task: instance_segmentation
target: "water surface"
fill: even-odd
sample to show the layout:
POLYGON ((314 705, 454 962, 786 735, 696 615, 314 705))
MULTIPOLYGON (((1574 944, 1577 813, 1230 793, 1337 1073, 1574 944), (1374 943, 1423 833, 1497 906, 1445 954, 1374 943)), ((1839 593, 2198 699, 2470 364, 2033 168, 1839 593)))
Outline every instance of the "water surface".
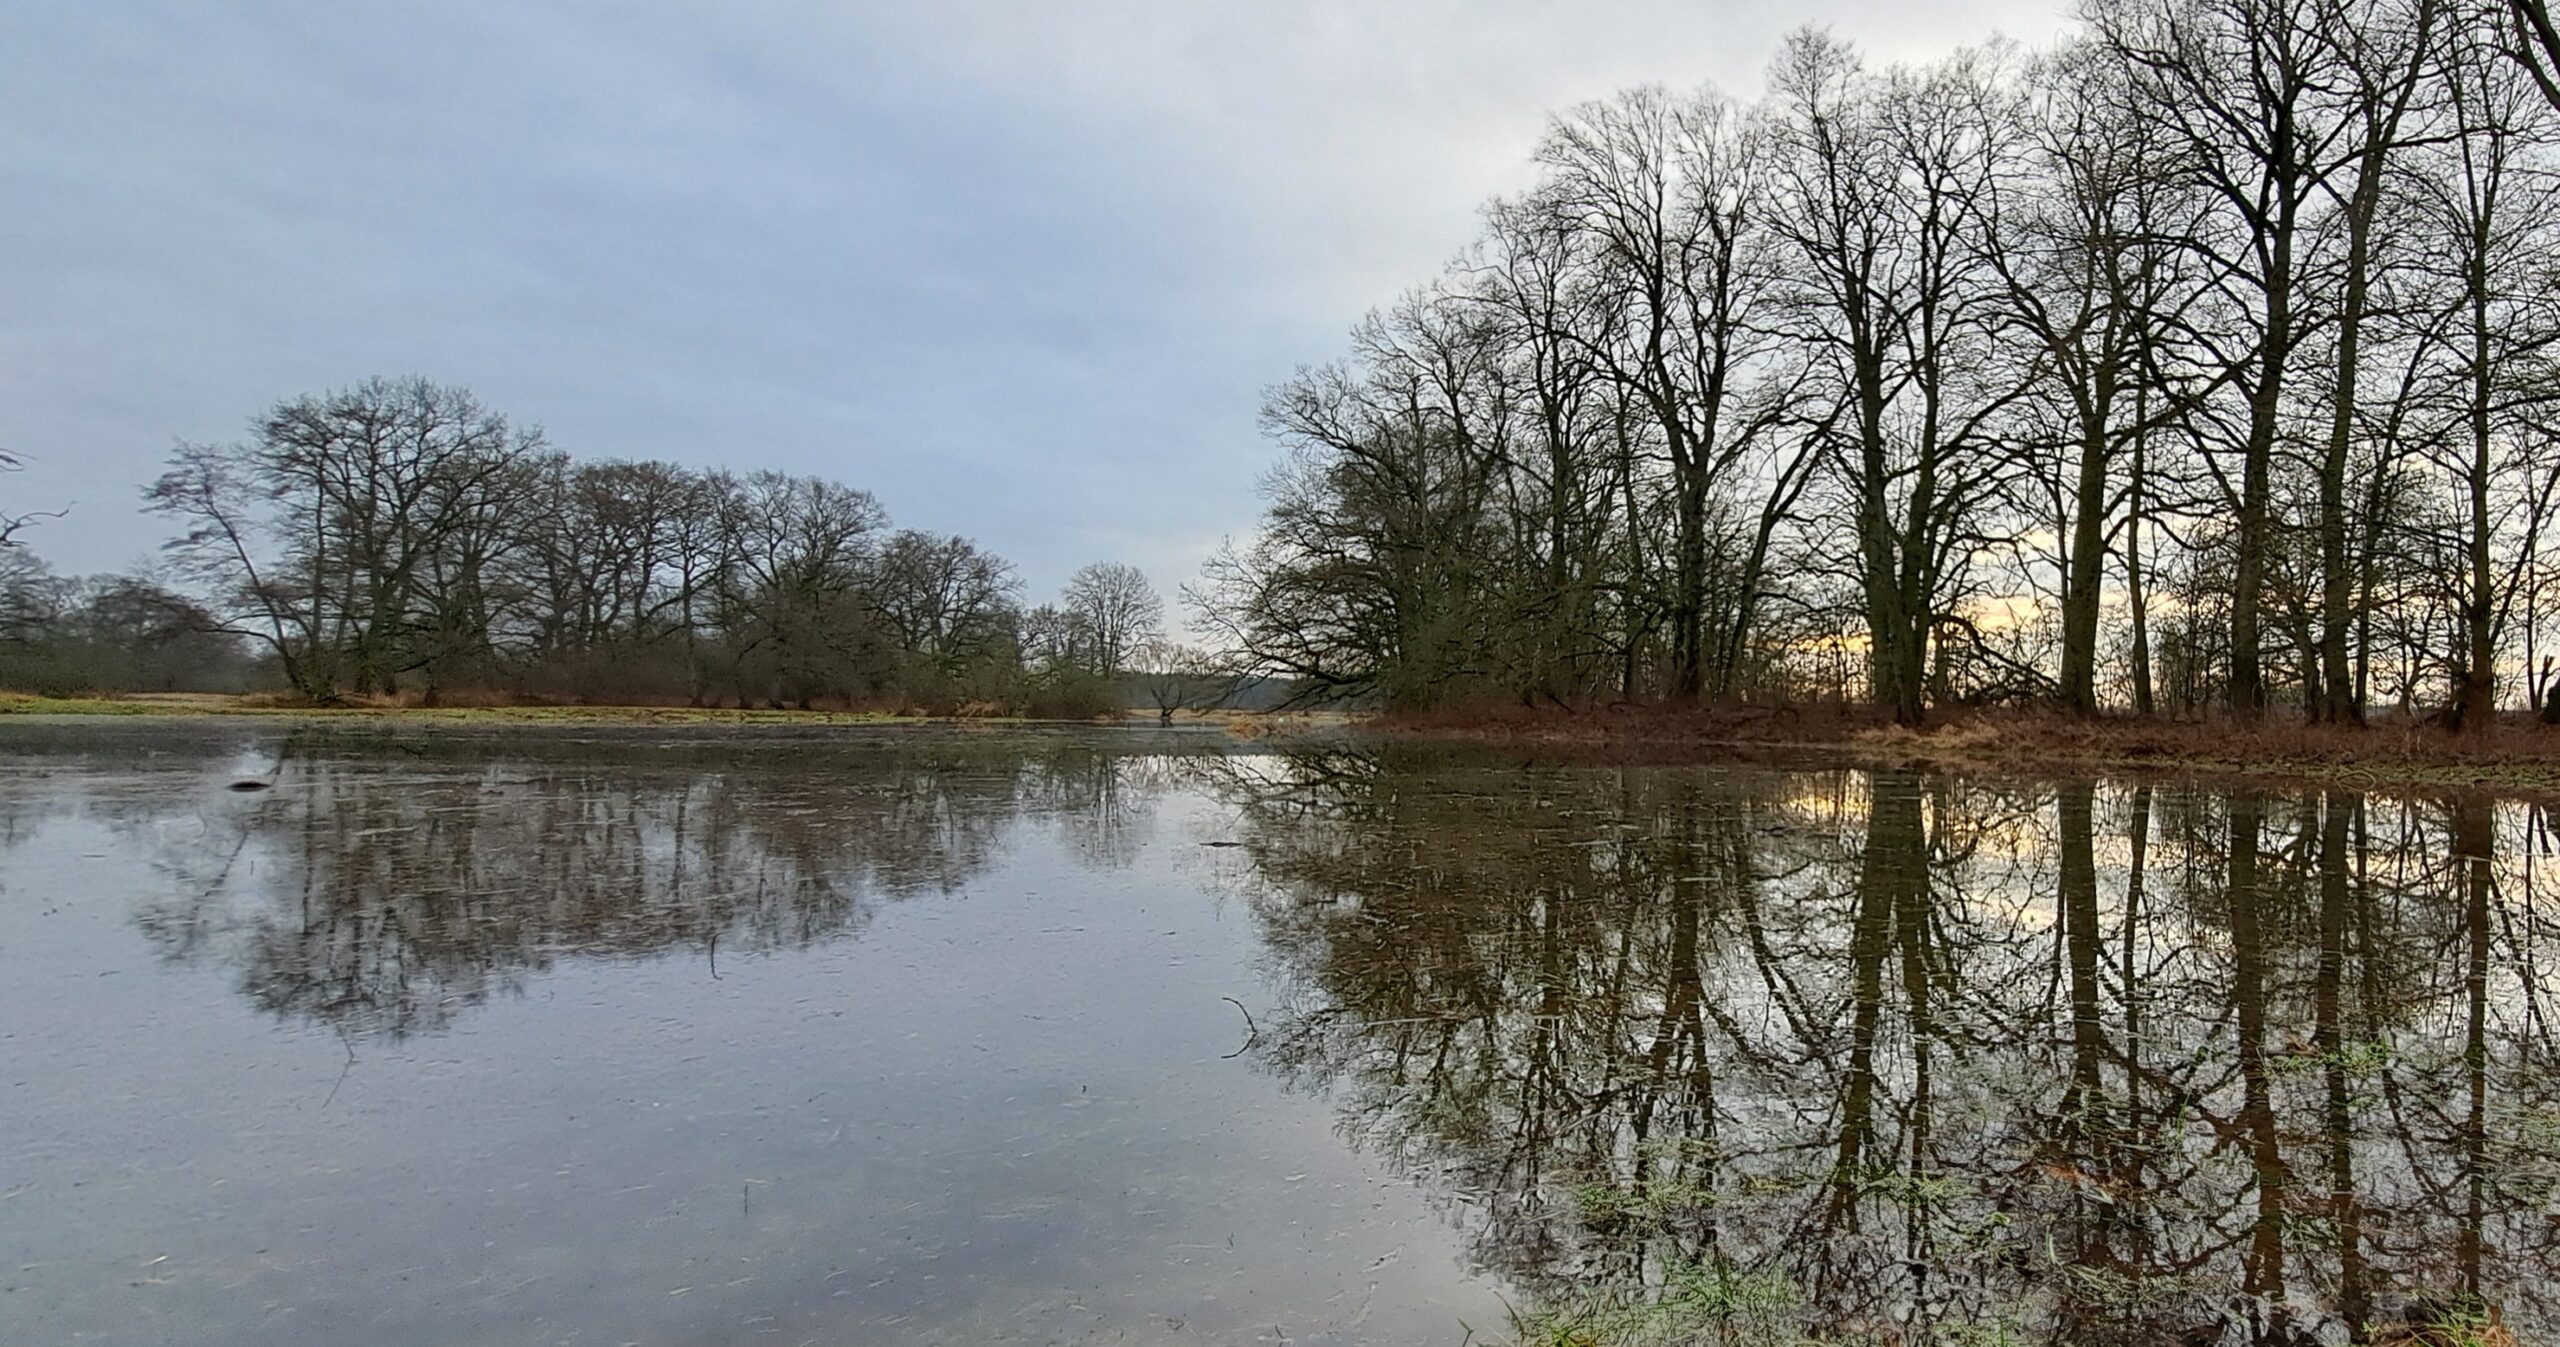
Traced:
POLYGON ((1265 751, 1211 734, 1096 731, 300 731, 248 723, 0 727, 0 1341, 128 1343, 1457 1343, 1503 1336, 1513 1307, 1633 1341, 2268 1342, 2368 1339, 2410 1321, 2497 1322, 2526 1342, 2560 1338, 2560 1083, 2552 1076, 2544 820, 2520 805, 1769 768, 1580 766, 1402 749, 1265 751))

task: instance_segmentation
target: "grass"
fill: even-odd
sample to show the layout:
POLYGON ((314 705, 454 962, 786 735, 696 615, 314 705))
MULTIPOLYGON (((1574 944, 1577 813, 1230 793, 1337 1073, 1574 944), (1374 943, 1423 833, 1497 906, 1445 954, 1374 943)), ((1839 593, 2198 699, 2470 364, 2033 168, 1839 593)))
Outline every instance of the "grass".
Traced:
MULTIPOLYGON (((1382 716, 1356 722, 1343 714, 1188 713, 1179 721, 1218 724, 1245 738, 1331 737, 1352 726, 1396 738, 1518 746, 1615 762, 1784 761, 1826 756, 1856 766, 1954 768, 1988 772, 2086 770, 2419 792, 2478 791, 2507 795, 2560 797, 2560 728, 2512 715, 2478 732, 2458 736, 2422 723, 2388 722, 2365 727, 2307 726, 2280 716, 2253 724, 2222 719, 2077 718, 2023 711, 1959 713, 1918 729, 1898 727, 1855 707, 1653 707, 1591 709, 1507 708, 1382 716)), ((313 721, 529 725, 839 725, 1020 723, 1032 718, 975 713, 947 717, 881 709, 789 710, 640 705, 479 704, 426 707, 401 699, 322 707, 262 694, 136 694, 53 696, 0 692, 0 720, 10 716, 261 716, 313 721)))
POLYGON ((1801 1341, 1796 1320, 1801 1301, 1797 1288, 1782 1275, 1721 1265, 1685 1264, 1670 1268, 1659 1287, 1594 1290, 1570 1304, 1514 1314, 1509 1341, 1517 1347, 1666 1347, 1676 1344, 1728 1344, 1732 1347, 1776 1347, 1801 1341))
POLYGON ((0 691, 0 717, 35 715, 57 716, 272 717, 335 722, 397 721, 459 724, 528 725, 868 725, 966 719, 972 723, 1005 719, 1000 717, 940 718, 877 710, 790 710, 598 705, 473 705, 426 707, 397 701, 321 707, 268 696, 215 694, 154 694, 52 697, 0 691))
POLYGON ((2484 790, 2501 794, 2560 795, 2560 729, 2517 715, 2461 736, 2427 724, 2393 720, 2368 726, 2309 726, 2280 715, 2255 723, 2218 719, 2075 718, 2027 710, 1956 713, 1917 729, 1899 727, 1856 708, 1816 707, 1633 707, 1578 711, 1524 708, 1379 717, 1371 726, 1396 737, 1552 748, 1620 760, 1685 761, 1828 755, 1861 766, 1947 767, 1977 770, 2084 769, 2176 776, 2208 776, 2400 790, 2484 790))
POLYGON ((1586 1183, 1573 1188, 1571 1196, 1584 1221, 1601 1224, 1631 1221, 1658 1226, 1707 1213, 1715 1207, 1719 1197, 1711 1188, 1674 1181, 1663 1181, 1646 1185, 1639 1193, 1610 1183, 1586 1183))
MULTIPOLYGON (((1009 712, 988 704, 963 705, 955 711, 868 708, 798 709, 694 707, 677 705, 519 703, 476 696, 433 707, 420 705, 413 697, 368 699, 336 705, 317 705, 278 694, 161 693, 53 695, 0 691, 0 716, 257 717, 328 723, 403 723, 633 726, 1118 724, 1124 717, 1106 715, 1087 719, 1009 712)), ((1173 724, 1217 727, 1241 738, 1329 736, 1353 724, 1351 716, 1336 712, 1184 711, 1176 713, 1173 724)), ((1133 723, 1155 724, 1153 711, 1133 710, 1124 718, 1133 723)))
POLYGON ((2463 1294, 2442 1298, 2416 1297, 2401 1322, 2382 1325, 2370 1340, 2391 1347, 2517 1347, 2518 1339, 2495 1307, 2463 1294))

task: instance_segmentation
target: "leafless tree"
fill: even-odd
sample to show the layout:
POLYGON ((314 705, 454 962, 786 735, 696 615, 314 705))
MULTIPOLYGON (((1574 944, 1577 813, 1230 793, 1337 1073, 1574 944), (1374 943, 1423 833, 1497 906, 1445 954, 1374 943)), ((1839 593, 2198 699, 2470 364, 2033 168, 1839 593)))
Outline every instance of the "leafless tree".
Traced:
POLYGON ((2477 724, 2548 641, 2542 533, 2560 477, 2560 440, 2544 399, 2560 274, 2546 264, 2560 134, 2514 61, 2514 12, 2444 0, 2088 0, 2077 31, 2033 57, 1996 44, 1925 65, 1869 69, 1846 41, 1810 31, 1789 38, 1757 103, 1644 88, 1567 112, 1536 147, 1537 182, 1488 210, 1484 235, 1450 271, 1360 324, 1345 357, 1272 389, 1264 425, 1286 449, 1261 530, 1219 552, 1195 594, 1220 645, 1301 688, 1413 707, 1472 702, 1859 696, 1904 722, 1956 701, 2050 699, 2066 709, 2260 713, 2288 698, 2313 720, 2358 721, 2378 678, 2405 707, 2441 694, 2477 724))
MULTIPOLYGON (((1011 566, 965 540, 888 530, 886 514, 869 493, 815 477, 697 471, 667 463, 569 459, 453 387, 377 380, 343 392, 289 400, 256 421, 253 439, 233 445, 181 445, 148 500, 185 529, 168 548, 178 575, 201 594, 206 627, 259 642, 291 688, 314 699, 416 691, 432 701, 452 688, 592 699, 638 697, 809 706, 823 699, 868 703, 1007 704, 1024 690, 1011 566)), ((1121 651, 1146 631, 1127 627, 1135 610, 1116 610, 1121 651)))
POLYGON ((1062 593, 1060 608, 1074 625, 1081 643, 1084 667, 1106 678, 1114 678, 1130 666, 1132 657, 1161 636, 1164 603, 1140 570, 1123 563, 1095 562, 1072 574, 1062 593))

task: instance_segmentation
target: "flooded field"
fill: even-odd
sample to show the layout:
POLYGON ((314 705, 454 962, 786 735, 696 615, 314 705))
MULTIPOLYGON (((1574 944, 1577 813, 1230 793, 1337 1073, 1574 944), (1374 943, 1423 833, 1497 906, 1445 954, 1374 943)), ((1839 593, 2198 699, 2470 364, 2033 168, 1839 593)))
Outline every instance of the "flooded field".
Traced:
POLYGON ((208 1344, 1755 1343, 2545 1342, 2560 1337, 2560 1107, 2547 821, 2523 805, 1758 767, 1592 767, 1408 748, 1264 750, 1209 731, 309 731, 250 723, 0 725, 0 1343, 208 1344))

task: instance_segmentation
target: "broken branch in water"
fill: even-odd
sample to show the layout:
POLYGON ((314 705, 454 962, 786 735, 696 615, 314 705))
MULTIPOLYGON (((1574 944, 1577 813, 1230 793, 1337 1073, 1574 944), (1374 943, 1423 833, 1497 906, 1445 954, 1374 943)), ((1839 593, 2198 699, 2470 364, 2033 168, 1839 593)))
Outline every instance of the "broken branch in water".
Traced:
POLYGON ((1248 1037, 1244 1044, 1233 1052, 1222 1055, 1222 1060, 1235 1058, 1252 1049, 1259 1042, 1259 1029, 1249 1011, 1240 1001, 1230 996, 1221 998, 1236 1007, 1243 1016, 1248 1029, 1248 1037))

